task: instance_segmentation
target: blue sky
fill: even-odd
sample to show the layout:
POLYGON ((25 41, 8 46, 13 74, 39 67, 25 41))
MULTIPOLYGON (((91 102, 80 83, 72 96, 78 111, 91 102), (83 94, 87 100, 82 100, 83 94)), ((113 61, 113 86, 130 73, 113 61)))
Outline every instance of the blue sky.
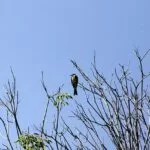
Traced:
MULTIPOLYGON (((39 123, 43 112, 46 99, 41 84, 41 71, 44 71, 45 80, 50 92, 55 92, 60 85, 64 84, 64 91, 72 93, 72 88, 70 84, 70 76, 73 72, 77 73, 75 69, 70 62, 70 59, 76 60, 79 65, 89 74, 94 52, 96 52, 97 62, 99 66, 99 70, 109 78, 115 67, 120 63, 129 65, 129 60, 134 73, 136 60, 134 56, 133 50, 136 49, 143 53, 150 48, 150 21, 149 16, 150 12, 149 8, 150 4, 149 0, 131 0, 122 1, 118 0, 66 0, 57 1, 47 0, 28 0, 24 1, 14 0, 7 1, 5 0, 1 0, 0 3, 0 69, 1 70, 0 77, 1 98, 4 94, 3 86, 11 76, 10 71, 10 66, 12 67, 17 79, 17 84, 20 94, 20 107, 19 116, 24 118, 21 121, 22 126, 26 131, 28 125, 39 123)), ((82 97, 79 90, 79 96, 75 99, 81 99, 82 97)), ((149 61, 150 60, 146 60, 148 65, 149 61)), ((147 65, 146 69, 150 70, 147 65)), ((70 111, 69 108, 66 113, 70 111)), ((51 111, 53 114, 53 109, 51 111)))

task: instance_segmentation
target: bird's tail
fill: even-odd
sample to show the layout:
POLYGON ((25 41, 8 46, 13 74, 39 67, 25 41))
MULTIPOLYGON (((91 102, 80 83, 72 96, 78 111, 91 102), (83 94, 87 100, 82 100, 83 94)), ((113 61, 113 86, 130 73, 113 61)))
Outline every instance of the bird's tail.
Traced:
POLYGON ((77 90, 78 89, 74 88, 74 95, 78 95, 77 90))

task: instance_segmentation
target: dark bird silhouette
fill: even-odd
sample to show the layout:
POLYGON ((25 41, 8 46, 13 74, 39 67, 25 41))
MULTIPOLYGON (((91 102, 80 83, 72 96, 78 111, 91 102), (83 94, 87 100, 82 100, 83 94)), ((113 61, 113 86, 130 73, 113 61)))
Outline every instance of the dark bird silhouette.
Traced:
POLYGON ((74 95, 78 95, 77 91, 78 81, 78 76, 76 74, 72 74, 71 77, 71 82, 74 89, 74 95))

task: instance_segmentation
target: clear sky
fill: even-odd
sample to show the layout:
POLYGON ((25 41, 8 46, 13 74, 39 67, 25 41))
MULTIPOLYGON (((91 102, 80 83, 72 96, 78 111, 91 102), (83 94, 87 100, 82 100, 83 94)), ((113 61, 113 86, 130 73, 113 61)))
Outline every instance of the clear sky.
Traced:
MULTIPOLYGON (((129 61, 134 64, 135 62, 133 50, 136 49, 143 53, 150 48, 150 8, 149 10, 150 0, 128 0, 124 1, 116 0, 54 0, 27 0, 23 1, 19 0, 0 0, 0 71, 0 94, 2 98, 4 94, 3 86, 11 76, 10 71, 10 66, 12 67, 17 79, 17 84, 20 94, 20 99, 21 101, 19 114, 23 128, 27 131, 27 126, 31 126, 33 123, 38 124, 42 117, 44 108, 46 101, 45 94, 41 85, 41 71, 44 70, 45 80, 47 85, 51 93, 55 92, 60 85, 64 84, 64 91, 72 93, 72 88, 70 84, 70 74, 77 72, 70 62, 70 59, 76 60, 79 65, 89 74, 93 57, 94 51, 96 52, 97 62, 99 66, 99 70, 109 77, 115 68, 119 63, 128 65, 129 61)), ((75 98, 80 100, 84 97, 81 96, 79 90, 79 96, 75 98)), ((150 63, 148 59, 146 64, 150 63)), ((69 109, 67 109, 66 115, 69 111, 69 109)), ((149 66, 146 68, 150 70, 149 66)))

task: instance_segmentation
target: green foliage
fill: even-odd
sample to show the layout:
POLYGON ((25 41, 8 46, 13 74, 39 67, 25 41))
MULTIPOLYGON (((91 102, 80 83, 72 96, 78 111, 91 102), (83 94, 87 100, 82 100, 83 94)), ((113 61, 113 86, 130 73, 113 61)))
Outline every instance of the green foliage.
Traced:
POLYGON ((44 147, 45 143, 44 145, 44 139, 41 138, 41 137, 34 135, 29 134, 25 134, 18 137, 20 138, 16 141, 18 142, 19 142, 19 143, 22 147, 23 148, 26 150, 44 150, 45 148, 44 149, 45 145, 44 147))
POLYGON ((68 105, 68 102, 65 100, 72 99, 72 96, 70 94, 66 93, 58 93, 56 96, 55 101, 53 103, 55 107, 59 107, 57 106, 62 105, 60 106, 64 105, 62 106, 68 105))
MULTIPOLYGON (((46 145, 45 143, 49 144, 52 141, 44 139, 39 136, 40 135, 30 134, 23 134, 21 135, 20 135, 18 140, 15 142, 18 142, 21 146, 23 148, 26 150, 45 150, 46 145)), ((57 109, 60 106, 62 109, 62 106, 68 105, 68 104, 67 100, 70 99, 72 99, 72 96, 71 95, 67 93, 63 93, 59 92, 58 95, 57 93, 54 99, 53 104, 57 109)))

